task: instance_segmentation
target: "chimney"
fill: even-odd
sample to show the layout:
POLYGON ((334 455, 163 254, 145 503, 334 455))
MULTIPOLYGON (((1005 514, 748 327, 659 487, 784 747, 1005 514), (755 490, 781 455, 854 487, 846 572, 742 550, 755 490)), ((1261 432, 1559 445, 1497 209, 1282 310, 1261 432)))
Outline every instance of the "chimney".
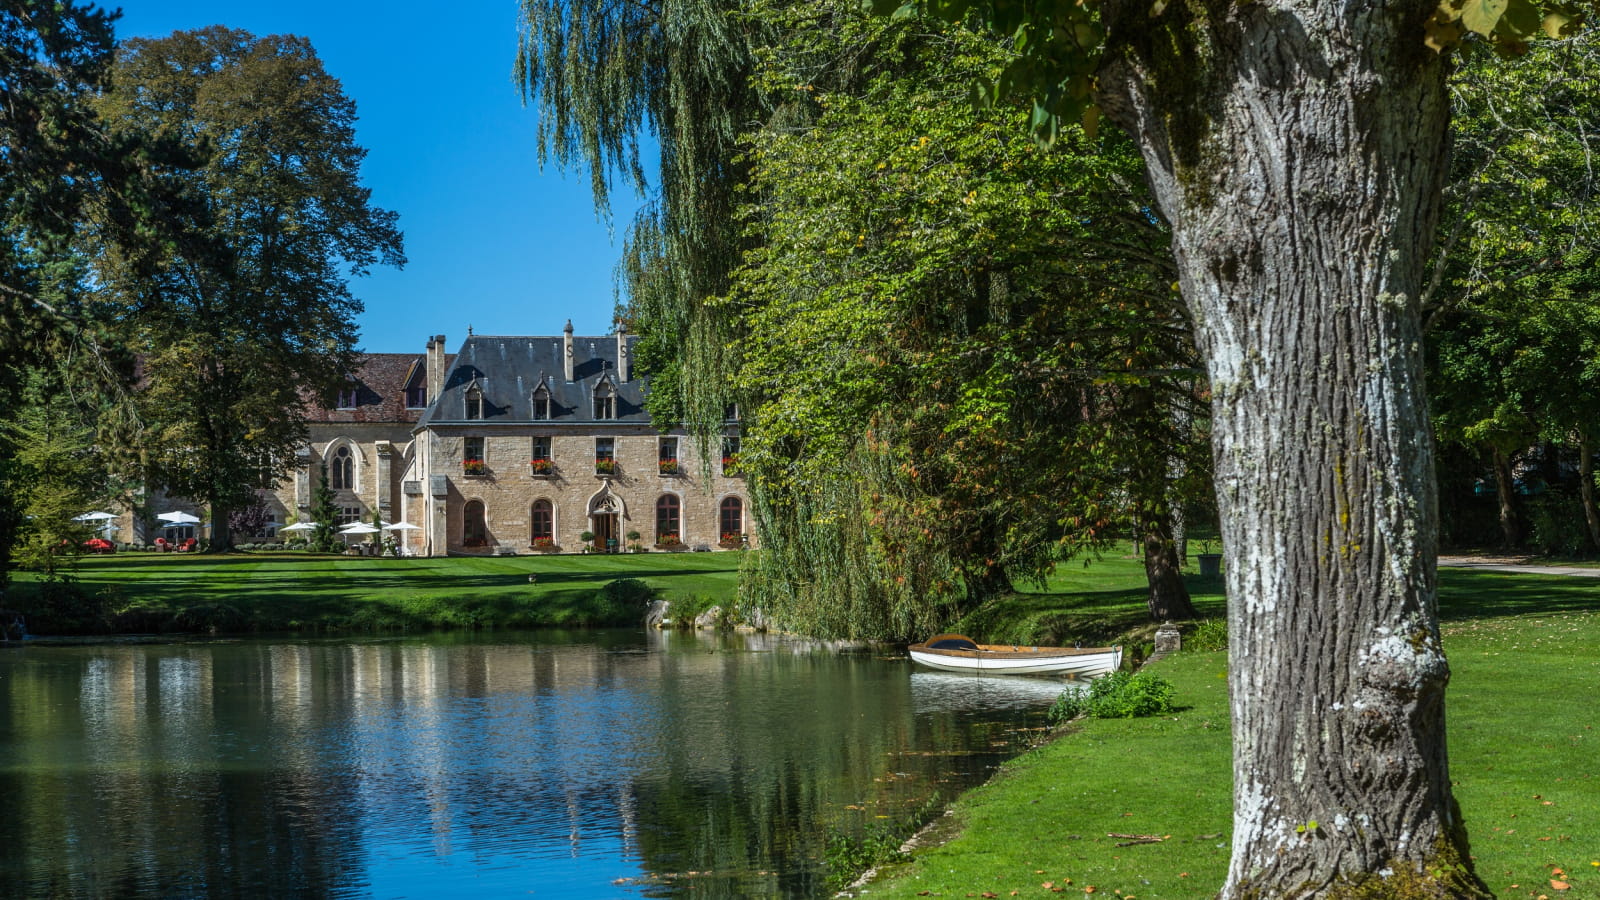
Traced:
POLYGON ((426 403, 432 406, 443 393, 445 382, 445 344, 446 336, 441 334, 433 337, 428 341, 427 350, 426 371, 428 396, 426 403))
POLYGON ((630 375, 630 367, 629 348, 627 338, 627 329, 625 324, 618 323, 616 336, 617 342, 617 378, 619 382, 628 382, 630 375))
POLYGON ((575 366, 572 322, 568 319, 564 331, 564 367, 565 381, 569 383, 575 381, 574 372, 575 366))

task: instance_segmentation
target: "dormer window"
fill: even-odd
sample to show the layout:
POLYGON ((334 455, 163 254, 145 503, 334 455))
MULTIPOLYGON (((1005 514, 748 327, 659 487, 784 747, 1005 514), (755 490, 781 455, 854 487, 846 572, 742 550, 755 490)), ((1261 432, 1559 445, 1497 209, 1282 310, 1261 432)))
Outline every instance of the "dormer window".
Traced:
POLYGON ((551 418, 551 403, 549 391, 542 384, 532 395, 532 419, 537 420, 547 420, 551 418))
POLYGON ((407 409, 418 409, 425 408, 427 404, 427 393, 425 384, 417 383, 405 388, 405 404, 407 409))
POLYGON ((358 386, 351 384, 343 388, 338 392, 337 405, 337 409, 352 409, 357 406, 358 394, 358 386))
POLYGON ((483 419, 484 404, 481 390, 474 386, 467 390, 465 397, 465 418, 469 420, 479 420, 483 419))
POLYGON ((594 397, 594 419, 599 420, 608 420, 616 418, 616 400, 614 388, 608 383, 603 382, 596 386, 594 397))

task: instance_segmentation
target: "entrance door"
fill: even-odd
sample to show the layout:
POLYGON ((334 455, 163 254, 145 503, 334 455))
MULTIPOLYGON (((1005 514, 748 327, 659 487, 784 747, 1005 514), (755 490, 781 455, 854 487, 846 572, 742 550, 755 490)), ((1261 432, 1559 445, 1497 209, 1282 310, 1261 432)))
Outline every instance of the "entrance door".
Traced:
POLYGON ((618 537, 618 516, 613 513, 596 513, 592 518, 595 537, 594 549, 601 552, 616 552, 619 546, 618 537))

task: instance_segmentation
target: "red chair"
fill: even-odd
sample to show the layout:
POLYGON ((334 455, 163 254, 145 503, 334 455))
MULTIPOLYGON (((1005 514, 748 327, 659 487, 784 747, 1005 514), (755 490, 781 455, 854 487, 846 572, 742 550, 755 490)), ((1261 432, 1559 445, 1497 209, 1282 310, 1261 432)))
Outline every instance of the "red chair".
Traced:
POLYGON ((167 552, 172 548, 166 539, 158 536, 155 541, 156 546, 160 552, 167 552))
POLYGON ((198 543, 196 538, 189 538, 181 545, 180 550, 188 552, 194 551, 196 548, 198 543))

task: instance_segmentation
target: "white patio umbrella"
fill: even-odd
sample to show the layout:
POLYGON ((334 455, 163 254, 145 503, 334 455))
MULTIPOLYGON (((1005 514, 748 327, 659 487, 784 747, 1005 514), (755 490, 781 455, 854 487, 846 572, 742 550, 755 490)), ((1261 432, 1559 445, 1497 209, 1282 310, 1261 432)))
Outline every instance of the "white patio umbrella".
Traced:
POLYGON ((309 522, 302 522, 285 526, 279 529, 280 532, 289 532, 308 531, 313 530, 319 527, 317 523, 309 522))
POLYGON ((343 535, 358 534, 371 534, 376 533, 381 530, 363 522, 354 522, 340 529, 338 533, 343 535))
POLYGON ((190 525, 197 524, 201 521, 199 517, 193 515, 182 511, 175 511, 161 514, 155 518, 176 525, 190 525))
POLYGON ((86 522, 96 522, 108 520, 117 518, 115 514, 99 511, 95 511, 73 517, 73 521, 86 522))
POLYGON ((420 530, 420 526, 402 521, 402 522, 386 525, 385 530, 395 531, 416 530, 420 530))

